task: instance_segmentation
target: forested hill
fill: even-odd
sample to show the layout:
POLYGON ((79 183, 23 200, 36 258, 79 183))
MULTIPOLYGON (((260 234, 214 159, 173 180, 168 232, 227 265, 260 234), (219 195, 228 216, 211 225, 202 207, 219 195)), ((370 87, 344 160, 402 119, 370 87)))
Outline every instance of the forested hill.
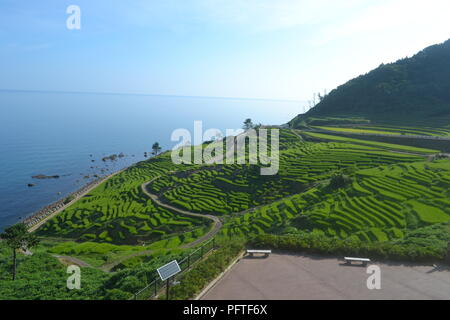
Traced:
POLYGON ((304 115, 300 115, 291 121, 291 125, 297 126, 302 120, 320 117, 352 117, 359 116, 369 119, 413 117, 420 118, 450 115, 450 39, 441 44, 430 46, 412 57, 399 60, 394 63, 383 65, 368 73, 360 76, 340 86, 324 98, 319 104, 304 115))

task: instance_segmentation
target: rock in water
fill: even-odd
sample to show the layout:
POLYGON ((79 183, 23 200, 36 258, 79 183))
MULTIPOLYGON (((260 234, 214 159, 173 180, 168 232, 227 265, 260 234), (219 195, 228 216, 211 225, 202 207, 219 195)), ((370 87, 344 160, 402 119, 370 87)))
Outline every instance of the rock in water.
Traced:
POLYGON ((31 177, 34 179, 57 179, 61 177, 58 175, 49 176, 41 174, 37 175, 31 177))

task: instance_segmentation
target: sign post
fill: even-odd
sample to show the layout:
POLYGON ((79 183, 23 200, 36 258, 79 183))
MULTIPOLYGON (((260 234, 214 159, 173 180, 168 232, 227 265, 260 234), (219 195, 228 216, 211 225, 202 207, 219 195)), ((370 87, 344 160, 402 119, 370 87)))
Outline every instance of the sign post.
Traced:
POLYGON ((162 281, 166 281, 166 299, 169 300, 169 296, 170 278, 174 276, 178 273, 181 272, 181 268, 176 260, 173 261, 157 269, 157 271, 162 281))
POLYGON ((169 291, 170 283, 170 279, 167 279, 166 282, 166 300, 169 300, 169 291))

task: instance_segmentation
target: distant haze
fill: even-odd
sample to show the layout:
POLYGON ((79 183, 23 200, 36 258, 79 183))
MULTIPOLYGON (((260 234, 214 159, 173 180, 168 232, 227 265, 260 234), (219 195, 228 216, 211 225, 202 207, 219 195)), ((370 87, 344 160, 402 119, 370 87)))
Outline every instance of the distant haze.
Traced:
POLYGON ((14 0, 2 0, 0 7, 0 88, 7 89, 143 93, 155 94, 309 100, 314 92, 329 90, 380 65, 412 54, 429 45, 441 42, 450 37, 450 2, 446 0, 421 1, 417 0, 276 0, 169 0, 165 1, 147 0, 79 0, 75 2, 63 0, 26 1, 14 0), (66 29, 67 6, 77 4, 81 9, 81 30, 66 29))

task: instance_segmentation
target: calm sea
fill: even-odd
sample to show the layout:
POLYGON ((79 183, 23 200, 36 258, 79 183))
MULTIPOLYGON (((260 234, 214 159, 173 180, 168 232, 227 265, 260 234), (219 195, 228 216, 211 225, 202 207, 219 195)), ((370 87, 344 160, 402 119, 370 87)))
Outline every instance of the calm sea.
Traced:
POLYGON ((112 172, 144 159, 144 151, 150 152, 152 144, 158 141, 164 150, 172 148, 177 142, 170 141, 171 132, 178 128, 186 128, 192 132, 194 120, 203 120, 204 129, 215 128, 225 131, 225 129, 239 129, 246 118, 251 118, 255 123, 272 124, 283 124, 299 113, 302 106, 300 102, 206 98, 196 98, 161 96, 91 94, 17 92, 0 92, 0 230, 22 219, 43 207, 69 194, 93 179, 93 175, 112 172), (100 160, 105 156, 121 153, 127 155, 112 163, 100 160), (59 175, 60 179, 38 180, 31 177, 38 174, 49 175, 59 175), (27 186, 35 183, 34 187, 27 186))

